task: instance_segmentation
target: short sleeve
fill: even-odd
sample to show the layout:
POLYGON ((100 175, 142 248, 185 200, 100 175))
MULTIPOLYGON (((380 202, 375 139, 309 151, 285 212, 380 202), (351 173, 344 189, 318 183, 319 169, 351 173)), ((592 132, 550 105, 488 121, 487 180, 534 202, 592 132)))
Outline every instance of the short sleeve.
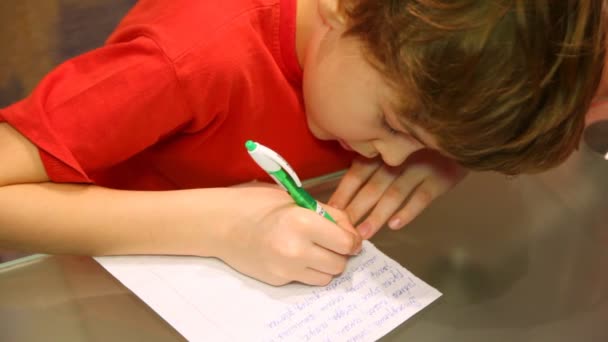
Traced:
POLYGON ((56 182, 91 182, 91 174, 122 162, 172 135, 188 124, 192 115, 183 96, 171 62, 156 43, 151 38, 139 37, 129 41, 110 44, 72 59, 62 64, 44 78, 29 97, 0 111, 0 121, 6 121, 37 146, 49 177, 56 182))

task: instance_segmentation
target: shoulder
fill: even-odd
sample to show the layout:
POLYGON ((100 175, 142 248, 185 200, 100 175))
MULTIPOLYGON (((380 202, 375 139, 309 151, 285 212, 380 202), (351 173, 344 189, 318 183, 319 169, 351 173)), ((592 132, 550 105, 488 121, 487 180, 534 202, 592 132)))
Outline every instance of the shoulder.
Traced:
POLYGON ((108 43, 117 43, 130 40, 143 35, 155 40, 170 59, 174 60, 193 50, 205 50, 205 47, 232 44, 232 48, 238 48, 238 40, 246 40, 248 35, 262 36, 271 34, 279 16, 280 0, 234 0, 212 1, 190 0, 140 0, 123 20, 108 40, 108 43))

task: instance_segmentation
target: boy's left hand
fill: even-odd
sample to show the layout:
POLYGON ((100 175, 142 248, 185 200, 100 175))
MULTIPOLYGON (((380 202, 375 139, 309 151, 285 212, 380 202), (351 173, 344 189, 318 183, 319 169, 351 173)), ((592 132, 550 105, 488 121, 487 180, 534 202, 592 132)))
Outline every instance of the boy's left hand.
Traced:
POLYGON ((450 189, 462 179, 468 173, 455 162, 432 150, 424 149, 414 153, 401 165, 397 167, 386 166, 380 158, 368 159, 362 157, 356 158, 329 201, 329 205, 346 211, 353 222, 357 222, 369 213, 357 228, 364 239, 371 238, 387 221, 389 227, 393 229, 399 229, 410 222, 430 204, 436 198, 450 189))

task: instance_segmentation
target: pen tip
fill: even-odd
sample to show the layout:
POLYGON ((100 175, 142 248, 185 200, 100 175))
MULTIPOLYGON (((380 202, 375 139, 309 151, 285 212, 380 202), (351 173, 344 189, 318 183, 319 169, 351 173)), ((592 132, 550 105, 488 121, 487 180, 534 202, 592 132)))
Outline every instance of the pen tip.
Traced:
POLYGON ((245 144, 246 147, 248 151, 253 151, 257 146, 257 145, 254 141, 248 140, 245 144))

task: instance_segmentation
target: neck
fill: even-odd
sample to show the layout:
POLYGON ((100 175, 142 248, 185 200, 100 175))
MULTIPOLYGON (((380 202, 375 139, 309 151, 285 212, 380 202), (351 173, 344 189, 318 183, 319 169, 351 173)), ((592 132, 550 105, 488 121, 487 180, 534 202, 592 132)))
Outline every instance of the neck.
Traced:
POLYGON ((296 0, 297 4, 296 19, 296 54, 300 67, 303 67, 308 47, 315 28, 320 22, 320 17, 318 13, 317 2, 319 0, 296 0))

